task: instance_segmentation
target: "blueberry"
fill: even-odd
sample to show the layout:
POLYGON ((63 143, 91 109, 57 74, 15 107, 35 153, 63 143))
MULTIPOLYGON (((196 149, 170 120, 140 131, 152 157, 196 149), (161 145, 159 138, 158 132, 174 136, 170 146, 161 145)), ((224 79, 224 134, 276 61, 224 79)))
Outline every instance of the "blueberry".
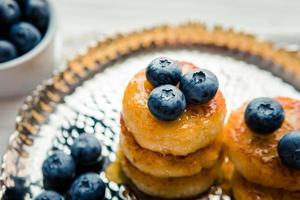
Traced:
POLYGON ((46 30, 48 26, 50 15, 50 11, 48 3, 46 0, 27 0, 27 1, 24 7, 24 11, 26 19, 33 24, 42 32, 46 31, 46 30))
POLYGON ((257 98, 252 100, 248 105, 246 108, 244 117, 247 125, 251 130, 259 134, 269 134, 280 128, 284 120, 284 111, 280 103, 275 100, 271 99, 273 98, 262 97, 261 98, 257 98))
POLYGON ((278 145, 278 154, 282 162, 283 163, 287 166, 291 168, 298 169, 300 169, 300 132, 298 131, 293 131, 291 132, 290 132, 281 138, 278 145))
POLYGON ((0 0, 0 23, 6 26, 9 26, 18 21, 21 15, 20 9, 18 4, 14 1, 16 0, 0 0))
POLYGON ((8 41, 4 40, 0 40, 0 63, 2 63, 13 59, 17 57, 17 51, 14 45, 8 41))
POLYGON ((18 4, 21 9, 22 6, 21 5, 25 4, 26 0, 15 0, 18 4))
POLYGON ((148 101, 148 107, 151 113, 156 117, 161 120, 167 121, 171 121, 177 119, 184 111, 186 107, 186 102, 184 94, 176 87, 172 85, 163 85, 156 88, 150 93, 148 101))
POLYGON ((40 41, 41 39, 41 35, 38 29, 37 29, 32 25, 30 23, 24 22, 20 22, 16 24, 15 24, 11 27, 10 34, 9 32, 10 39, 16 46, 19 52, 19 53, 23 54, 29 51, 35 47, 40 41))
POLYGON ((88 134, 82 134, 75 140, 73 145, 70 147, 71 151, 71 155, 72 155, 76 162, 76 163, 86 165, 93 163, 97 160, 101 153, 101 145, 97 138, 92 135, 88 134))
POLYGON ((74 181, 70 189, 69 196, 70 194, 70 200, 99 200, 104 199, 105 193, 105 186, 104 182, 100 179, 99 175, 95 173, 87 173, 82 175, 74 181))
POLYGON ((44 192, 43 192, 37 196, 34 200, 64 200, 64 199, 61 195, 56 192, 52 191, 46 191, 44 192))
POLYGON ((182 75, 182 71, 181 68, 177 62, 169 58, 163 57, 159 57, 161 58, 157 58, 152 61, 151 61, 146 70, 146 76, 148 81, 155 87, 166 84, 176 85, 180 80, 182 75))
POLYGON ((6 39, 8 35, 8 30, 9 28, 5 26, 5 25, 0 23, 0 39, 6 39))
POLYGON ((76 165, 74 160, 71 156, 64 153, 60 151, 56 151, 46 159, 43 163, 42 167, 42 171, 44 179, 44 188, 62 192, 66 190, 67 190, 73 179, 75 175, 76 171, 76 165))
POLYGON ((180 82, 180 89, 184 94, 188 103, 199 104, 204 104, 210 101, 215 95, 218 89, 219 85, 219 83, 217 77, 211 72, 207 70, 201 69, 191 72, 189 72, 183 76, 180 82))
POLYGON ((25 196, 28 196, 26 195, 31 194, 31 187, 29 181, 26 181, 27 179, 23 177, 15 176, 10 176, 11 182, 14 184, 10 184, 12 185, 6 188, 6 189, 2 200, 16 200, 25 199, 25 196))
POLYGON ((26 0, 15 0, 18 4, 21 10, 23 11, 25 4, 26 0))

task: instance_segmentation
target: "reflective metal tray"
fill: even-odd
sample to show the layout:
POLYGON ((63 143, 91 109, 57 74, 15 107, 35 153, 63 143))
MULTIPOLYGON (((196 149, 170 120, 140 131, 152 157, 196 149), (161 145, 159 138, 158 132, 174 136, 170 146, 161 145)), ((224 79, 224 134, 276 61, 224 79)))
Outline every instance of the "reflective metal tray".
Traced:
MULTIPOLYGON (((242 33, 237 33, 232 30, 225 30, 219 27, 208 29, 203 24, 189 23, 175 27, 163 26, 113 37, 97 42, 75 58, 69 61, 67 69, 54 75, 37 88, 26 100, 21 108, 17 119, 16 130, 11 137, 9 146, 3 160, 1 169, 0 190, 1 199, 7 198, 7 193, 25 192, 25 199, 31 199, 42 190, 42 182, 41 165, 46 156, 53 150, 60 149, 69 153, 68 145, 72 144, 73 139, 83 132, 94 134, 102 142, 104 168, 110 162, 116 159, 115 153, 118 147, 119 121, 123 91, 130 78, 139 70, 145 67, 154 57, 165 56, 178 60, 192 62, 200 67, 210 69, 218 76, 221 89, 225 95, 229 111, 239 106, 245 101, 255 97, 264 96, 286 96, 299 98, 300 80, 300 57, 298 52, 279 48, 267 42, 257 40, 253 36, 242 33)), ((103 170, 100 175, 107 184, 106 199, 143 199, 147 196, 140 195, 124 185, 117 184, 107 179, 103 170)), ((225 196, 221 198, 219 194, 207 194, 197 199, 231 199, 225 196)))

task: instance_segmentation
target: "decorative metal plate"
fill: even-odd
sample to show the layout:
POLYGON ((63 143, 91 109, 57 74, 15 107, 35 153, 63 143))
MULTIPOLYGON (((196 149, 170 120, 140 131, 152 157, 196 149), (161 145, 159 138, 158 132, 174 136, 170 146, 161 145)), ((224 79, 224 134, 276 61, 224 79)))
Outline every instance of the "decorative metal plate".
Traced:
MULTIPOLYGON (((98 42, 76 58, 68 62, 67 69, 54 75, 51 79, 39 86, 26 100, 20 110, 17 120, 15 133, 11 136, 10 143, 3 160, 1 169, 0 196, 3 200, 10 194, 25 193, 25 199, 31 199, 42 190, 42 181, 41 166, 42 162, 51 150, 60 149, 69 153, 68 147, 79 134, 84 132, 94 134, 103 143, 103 159, 104 167, 116 158, 115 153, 118 145, 119 121, 123 91, 130 78, 140 69, 145 67, 153 58, 164 55, 179 60, 189 61, 201 67, 209 69, 216 73, 219 79, 221 88, 225 95, 229 110, 240 105, 246 100, 260 96, 286 96, 299 98, 300 94, 295 88, 300 89, 300 57, 298 53, 274 47, 271 43, 259 41, 252 36, 242 33, 237 33, 231 30, 224 30, 218 26, 209 31, 203 24, 189 23, 176 27, 162 26, 147 30, 121 35, 98 42)), ((141 199, 141 195, 136 197, 134 192, 124 186, 108 181, 103 170, 100 175, 107 184, 106 199, 141 199)), ((199 199, 222 199, 218 194, 199 197, 199 199)), ((224 195, 223 199, 230 199, 224 195)))

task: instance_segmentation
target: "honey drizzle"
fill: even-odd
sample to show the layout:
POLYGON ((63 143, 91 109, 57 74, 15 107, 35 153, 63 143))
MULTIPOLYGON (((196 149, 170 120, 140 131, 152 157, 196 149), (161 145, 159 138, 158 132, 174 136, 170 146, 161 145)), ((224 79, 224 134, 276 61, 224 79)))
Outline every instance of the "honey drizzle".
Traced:
POLYGON ((105 170, 105 174, 108 180, 114 182, 118 184, 122 184, 125 183, 126 177, 122 170, 121 165, 120 157, 120 153, 117 152, 116 155, 116 160, 109 164, 105 170))

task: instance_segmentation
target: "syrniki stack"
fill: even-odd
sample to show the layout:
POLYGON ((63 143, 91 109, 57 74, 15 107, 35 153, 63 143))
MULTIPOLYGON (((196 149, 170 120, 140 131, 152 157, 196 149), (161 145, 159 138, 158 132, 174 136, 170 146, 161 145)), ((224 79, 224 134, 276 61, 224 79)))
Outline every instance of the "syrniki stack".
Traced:
POLYGON ((220 134, 222 130, 226 113, 226 106, 224 97, 218 87, 218 79, 213 73, 205 69, 201 69, 190 63, 176 61, 163 56, 152 61, 145 70, 138 72, 130 81, 125 90, 123 100, 123 107, 121 115, 121 124, 120 147, 122 168, 128 178, 143 192, 149 195, 165 198, 181 198, 197 196, 208 189, 214 182, 218 174, 221 146, 221 139, 220 134))

